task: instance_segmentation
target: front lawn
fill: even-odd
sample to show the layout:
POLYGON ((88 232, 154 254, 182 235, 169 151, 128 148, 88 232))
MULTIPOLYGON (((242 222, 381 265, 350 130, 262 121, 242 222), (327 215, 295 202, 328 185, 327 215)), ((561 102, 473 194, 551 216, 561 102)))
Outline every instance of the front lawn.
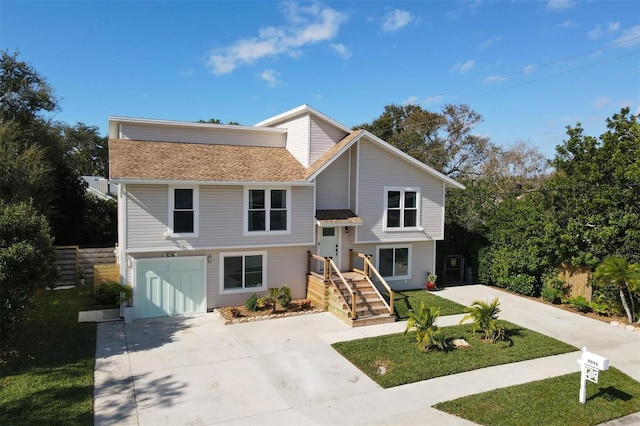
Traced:
POLYGON ((471 348, 424 352, 419 350, 415 343, 415 332, 388 335, 336 343, 331 346, 381 386, 386 388, 481 368, 576 351, 577 348, 554 339, 505 321, 499 321, 505 328, 507 339, 493 344, 482 341, 479 333, 473 333, 471 324, 439 328, 445 333, 447 341, 458 338, 463 338, 470 344, 471 348), (379 374, 381 367, 385 370, 385 374, 379 374))
POLYGON ((599 373, 599 384, 587 382, 587 399, 585 404, 579 403, 578 396, 580 373, 573 373, 567 375, 509 387, 460 398, 452 401, 436 404, 433 408, 450 413, 482 425, 507 425, 530 426, 548 425, 569 426, 586 426, 595 425, 640 411, 640 383, 627 376, 615 368, 611 368, 607 371, 599 373))
POLYGON ((413 290, 394 292, 394 301, 396 317, 400 320, 406 320, 408 317, 408 313, 411 309, 416 310, 420 308, 422 301, 424 301, 426 306, 431 307, 435 307, 440 309, 440 316, 459 314, 464 313, 464 306, 452 301, 437 296, 437 292, 429 292, 424 289, 419 290, 413 290))
POLYGON ((15 344, 4 360, 0 360, 0 425, 47 424, 80 424, 85 425, 93 423, 93 377, 96 337, 96 323, 78 323, 78 311, 89 309, 94 302, 92 286, 77 286, 71 290, 42 291, 36 296, 34 308, 29 312, 26 322, 15 344))

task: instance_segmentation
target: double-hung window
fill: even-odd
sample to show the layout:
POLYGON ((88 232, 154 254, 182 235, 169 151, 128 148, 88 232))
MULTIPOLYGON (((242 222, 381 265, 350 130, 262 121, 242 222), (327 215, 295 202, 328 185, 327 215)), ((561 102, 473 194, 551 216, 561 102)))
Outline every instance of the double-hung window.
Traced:
POLYGON ((289 212, 290 198, 290 191, 287 189, 271 189, 263 188, 261 189, 246 189, 245 193, 246 211, 246 231, 250 233, 257 232, 288 232, 290 228, 290 216, 289 212))
POLYGON ((198 232, 198 187, 169 187, 169 234, 176 236, 197 236, 198 232))
POLYGON ((220 274, 221 292, 234 292, 253 291, 266 289, 266 252, 249 252, 245 253, 220 253, 220 259, 221 269, 220 274))
POLYGON ((395 279, 409 279, 411 275, 411 246, 382 246, 378 248, 378 270, 384 278, 395 279))
POLYGON ((385 190, 385 230, 392 230, 415 229, 419 229, 419 206, 420 192, 415 188, 403 188, 387 187, 385 190))

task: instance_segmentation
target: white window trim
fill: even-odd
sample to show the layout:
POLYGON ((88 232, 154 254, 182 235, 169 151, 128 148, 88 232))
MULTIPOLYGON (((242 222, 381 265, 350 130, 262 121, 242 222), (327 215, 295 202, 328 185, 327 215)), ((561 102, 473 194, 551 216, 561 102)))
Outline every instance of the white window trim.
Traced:
POLYGON ((244 186, 243 209, 243 236, 270 235, 280 235, 291 234, 291 220, 292 216, 291 191, 291 186, 244 186), (249 190, 265 190, 265 231, 248 231, 248 225, 249 221, 248 217, 249 207, 249 190), (284 190, 286 193, 286 205, 287 219, 286 230, 279 230, 275 231, 269 230, 270 224, 270 214, 269 216, 271 199, 270 192, 272 190, 284 190))
POLYGON ((400 280, 407 280, 411 278, 412 262, 412 244, 398 244, 396 245, 384 245, 376 246, 376 255, 375 259, 376 261, 375 267, 379 270, 380 249, 397 249, 408 248, 408 257, 407 274, 399 276, 383 276, 384 279, 389 281, 400 280))
POLYGON ((199 186, 175 185, 169 185, 168 192, 168 222, 167 237, 175 238, 190 237, 198 237, 199 233, 199 186), (175 189, 191 189, 193 192, 194 227, 194 233, 174 233, 174 215, 175 189))
POLYGON ((417 231, 423 231, 424 229, 421 225, 421 195, 420 188, 416 187, 408 187, 386 186, 384 187, 383 214, 383 232, 390 232, 417 231), (405 192, 416 192, 416 226, 408 227, 401 226, 399 227, 387 227, 388 199, 388 193, 391 191, 397 191, 401 192, 401 205, 400 209, 401 213, 400 217, 402 225, 404 221, 404 196, 405 192))
MULTIPOLYGON (((243 251, 241 252, 221 252, 219 256, 219 288, 220 294, 256 293, 255 292, 265 291, 268 289, 267 280, 267 251, 243 251), (234 257, 243 256, 243 260, 245 256, 253 256, 256 255, 262 255, 262 265, 263 281, 261 287, 257 287, 234 289, 224 289, 224 259, 227 257, 234 257)), ((243 261, 243 267, 244 265, 244 259, 243 261)))

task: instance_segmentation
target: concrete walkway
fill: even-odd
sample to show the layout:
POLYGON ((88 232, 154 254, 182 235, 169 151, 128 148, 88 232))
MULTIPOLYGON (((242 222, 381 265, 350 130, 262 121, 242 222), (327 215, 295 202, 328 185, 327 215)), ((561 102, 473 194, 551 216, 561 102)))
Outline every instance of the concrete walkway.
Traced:
MULTIPOLYGON (((318 425, 398 424, 468 425, 472 423, 429 408, 435 403, 498 388, 578 371, 578 352, 482 369, 387 389, 383 389, 334 351, 329 345, 334 342, 405 331, 405 322, 352 329, 326 312, 302 316, 226 326, 213 314, 195 316, 139 320, 130 325, 119 322, 98 324, 95 377, 95 424, 142 425, 318 425)), ((467 305, 476 299, 490 300, 499 295, 501 302, 502 318, 577 346, 583 346, 610 359, 611 365, 640 381, 640 334, 483 286, 448 287, 437 295, 467 305)), ((440 326, 457 324, 461 315, 440 318, 440 326)))

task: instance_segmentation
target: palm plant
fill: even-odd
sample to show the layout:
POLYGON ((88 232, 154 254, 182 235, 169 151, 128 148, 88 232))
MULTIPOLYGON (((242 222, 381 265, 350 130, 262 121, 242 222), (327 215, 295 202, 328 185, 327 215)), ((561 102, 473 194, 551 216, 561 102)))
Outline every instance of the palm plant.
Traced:
POLYGON ((444 334, 435 323, 439 315, 439 308, 427 308, 423 300, 420 308, 416 313, 412 310, 408 312, 409 317, 406 328, 404 333, 415 329, 416 333, 416 343, 424 352, 434 347, 444 351, 447 347, 446 339, 444 334))
POLYGON ((278 304, 283 308, 287 308, 291 302, 291 291, 289 287, 285 286, 279 288, 269 288, 266 295, 260 299, 260 304, 268 308, 272 308, 272 313, 275 313, 278 304))
POLYGON ((618 291, 623 306, 627 315, 629 323, 633 323, 635 319, 635 305, 634 292, 640 291, 640 264, 630 264, 624 259, 620 257, 607 257, 596 269, 593 275, 595 283, 611 283, 615 285, 618 291), (630 307, 625 294, 625 290, 629 297, 630 307))
POLYGON ((484 339, 493 342, 504 338, 504 329, 500 324, 498 317, 500 310, 498 296, 490 303, 479 300, 474 301, 470 306, 465 309, 466 315, 461 319, 460 323, 472 318, 473 322, 473 332, 481 331, 484 339))

